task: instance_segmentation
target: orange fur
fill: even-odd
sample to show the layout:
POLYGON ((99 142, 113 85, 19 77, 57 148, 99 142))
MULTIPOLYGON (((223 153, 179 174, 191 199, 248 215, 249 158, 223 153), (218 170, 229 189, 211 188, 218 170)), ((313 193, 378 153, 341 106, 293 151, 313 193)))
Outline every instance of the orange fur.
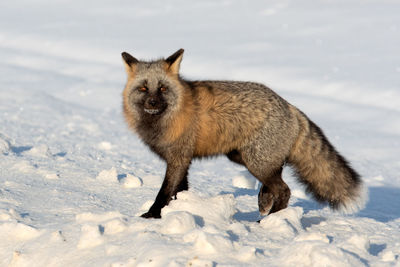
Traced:
POLYGON ((200 86, 196 89, 198 90, 197 101, 202 104, 199 107, 197 122, 198 127, 195 146, 195 156, 202 156, 222 154, 227 153, 243 144, 252 136, 257 134, 256 129, 260 127, 265 118, 265 114, 261 114, 255 110, 253 114, 242 113, 234 114, 237 109, 239 104, 233 98, 232 94, 222 93, 224 92, 212 93, 205 87, 200 86), (246 120, 252 115, 252 121, 246 120), (236 120, 232 119, 236 116, 236 120))
POLYGON ((183 96, 182 102, 185 104, 181 105, 181 109, 177 113, 169 122, 166 130, 164 134, 164 138, 162 139, 165 143, 170 144, 174 142, 182 136, 188 129, 192 124, 194 116, 194 105, 191 97, 187 91, 183 96))
POLYGON ((125 87, 123 91, 123 112, 126 123, 127 121, 128 126, 132 128, 134 131, 136 128, 136 121, 137 121, 129 110, 130 105, 129 102, 129 95, 131 84, 134 78, 135 74, 135 72, 133 68, 131 68, 127 65, 126 65, 128 77, 128 80, 125 87), (129 67, 129 72, 128 70, 129 67))

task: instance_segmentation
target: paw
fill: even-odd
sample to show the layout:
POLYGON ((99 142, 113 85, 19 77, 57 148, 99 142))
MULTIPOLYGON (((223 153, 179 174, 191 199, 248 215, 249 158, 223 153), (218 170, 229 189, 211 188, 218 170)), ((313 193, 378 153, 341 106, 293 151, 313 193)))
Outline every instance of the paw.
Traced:
POLYGON ((280 193, 276 200, 275 200, 273 205, 270 211, 270 213, 273 213, 281 210, 287 208, 291 193, 290 194, 290 189, 287 187, 285 188, 278 193, 280 193))
POLYGON ((258 200, 259 211, 262 216, 268 215, 273 207, 274 201, 272 194, 263 194, 261 198, 260 196, 258 200))
POLYGON ((149 211, 145 213, 140 216, 140 217, 148 219, 149 218, 157 218, 157 219, 161 218, 160 212, 158 212, 158 213, 149 211))
POLYGON ((272 207, 273 207, 274 201, 274 197, 273 195, 267 187, 263 185, 260 190, 260 191, 258 195, 258 201, 259 211, 262 216, 268 215, 269 214, 272 207))
POLYGON ((259 210, 262 215, 266 215, 274 213, 287 207, 291 195, 289 187, 282 181, 281 183, 274 184, 268 187, 264 185, 261 188, 258 196, 258 200, 259 210))

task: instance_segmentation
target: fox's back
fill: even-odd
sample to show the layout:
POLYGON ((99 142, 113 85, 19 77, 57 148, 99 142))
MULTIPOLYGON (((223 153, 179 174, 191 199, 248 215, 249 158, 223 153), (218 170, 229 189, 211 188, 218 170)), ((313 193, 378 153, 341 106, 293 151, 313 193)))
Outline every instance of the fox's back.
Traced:
POLYGON ((291 114, 289 108, 289 104, 270 89, 262 84, 249 82, 225 81, 197 81, 190 84, 195 92, 195 102, 198 106, 198 120, 199 122, 197 131, 196 154, 199 156, 223 153, 227 153, 231 150, 243 146, 267 128, 271 130, 280 128, 284 124, 291 119, 291 114))
POLYGON ((211 104, 221 112, 233 113, 237 116, 250 115, 259 118, 263 117, 265 118, 275 111, 279 111, 278 115, 288 109, 288 103, 273 91, 261 83, 238 81, 196 81, 191 83, 191 85, 195 90, 199 97, 201 105, 204 105, 204 101, 209 104, 211 104))

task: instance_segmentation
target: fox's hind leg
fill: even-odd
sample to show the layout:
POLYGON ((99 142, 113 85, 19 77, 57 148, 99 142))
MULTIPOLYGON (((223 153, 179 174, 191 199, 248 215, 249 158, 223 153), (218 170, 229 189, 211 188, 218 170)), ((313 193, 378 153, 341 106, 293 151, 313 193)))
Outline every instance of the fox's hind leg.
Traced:
POLYGON ((265 178, 260 190, 258 197, 258 204, 261 215, 265 215, 276 212, 287 207, 288 206, 288 202, 290 198, 290 190, 286 183, 283 181, 281 176, 282 172, 282 167, 278 171, 272 172, 270 176, 266 180, 265 178))
POLYGON ((263 144, 256 141, 251 145, 244 148, 239 151, 242 159, 248 169, 262 184, 258 197, 259 210, 262 215, 266 215, 270 213, 276 212, 287 207, 290 196, 290 190, 286 183, 282 179, 282 172, 285 158, 277 153, 275 147, 271 146, 264 146, 263 144))
POLYGON ((246 158, 247 162, 245 162, 242 156, 242 153, 237 150, 233 150, 226 155, 233 162, 246 166, 251 173, 262 183, 258 197, 259 210, 262 215, 266 215, 270 213, 276 212, 287 207, 290 196, 290 190, 286 183, 282 180, 282 172, 283 168, 282 165, 274 169, 275 164, 262 163, 262 160, 256 160, 256 155, 253 151, 248 153, 244 152, 244 157, 246 158))

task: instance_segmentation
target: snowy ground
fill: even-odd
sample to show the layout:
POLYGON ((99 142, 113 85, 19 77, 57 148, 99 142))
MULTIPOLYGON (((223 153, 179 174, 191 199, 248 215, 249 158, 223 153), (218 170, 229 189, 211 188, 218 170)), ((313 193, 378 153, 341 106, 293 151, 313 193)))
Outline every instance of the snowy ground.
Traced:
POLYGON ((400 2, 387 0, 313 1, 244 1, 236 0, 214 1, 101 1, 2 0, 0 7, 0 266, 346 266, 400 266, 400 2), (369 201, 365 209, 354 215, 342 215, 320 206, 307 196, 288 170, 283 174, 293 193, 289 208, 260 220, 257 210, 257 184, 244 169, 221 158, 196 162, 190 170, 190 191, 182 193, 163 210, 161 220, 147 220, 137 217, 151 205, 160 186, 165 166, 126 128, 121 115, 121 93, 126 78, 119 53, 126 51, 139 58, 151 58, 169 55, 181 47, 186 49, 181 71, 190 79, 229 79, 262 81, 304 111, 323 128, 328 137, 362 175, 369 190, 369 201))

